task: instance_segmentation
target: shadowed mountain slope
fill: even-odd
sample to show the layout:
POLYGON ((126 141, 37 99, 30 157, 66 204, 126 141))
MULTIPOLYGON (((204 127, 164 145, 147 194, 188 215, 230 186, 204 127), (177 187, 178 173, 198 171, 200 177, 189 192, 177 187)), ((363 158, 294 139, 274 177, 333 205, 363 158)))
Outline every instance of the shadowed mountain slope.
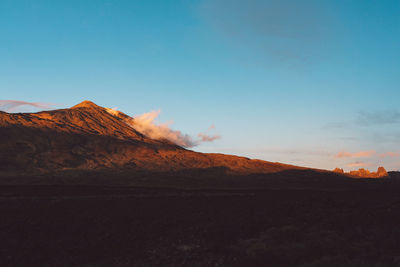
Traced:
POLYGON ((0 111, 0 171, 5 172, 29 172, 36 171, 45 172, 57 170, 67 170, 71 169, 92 170, 106 168, 126 168, 162 172, 171 172, 193 169, 222 169, 226 172, 236 174, 269 173, 292 169, 304 169, 300 167, 258 160, 251 160, 247 158, 220 154, 201 153, 188 150, 166 140, 157 140, 149 138, 137 131, 126 123, 127 119, 134 124, 135 120, 121 112, 112 112, 89 101, 85 101, 71 108, 33 113, 18 113, 12 114, 0 111))

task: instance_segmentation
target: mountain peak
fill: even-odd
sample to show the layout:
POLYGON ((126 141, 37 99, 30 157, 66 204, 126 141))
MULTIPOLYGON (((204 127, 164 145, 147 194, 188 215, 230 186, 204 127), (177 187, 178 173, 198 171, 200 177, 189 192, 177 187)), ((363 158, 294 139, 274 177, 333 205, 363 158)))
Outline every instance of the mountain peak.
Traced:
POLYGON ((180 172, 186 170, 196 173, 200 170, 225 171, 241 174, 248 174, 269 173, 292 169, 302 169, 298 167, 279 164, 220 154, 204 154, 184 149, 169 141, 153 139, 144 135, 128 123, 132 120, 128 115, 114 110, 101 107, 90 101, 86 100, 71 108, 33 113, 22 113, 16 114, 0 113, 0 173, 0 177, 5 173, 23 170, 49 171, 78 169, 93 170, 104 168, 121 168, 125 167, 134 169, 169 173, 173 171, 180 172))
POLYGON ((91 101, 87 100, 84 100, 84 101, 72 107, 73 108, 83 108, 81 107, 88 108, 97 108, 101 107, 97 105, 91 101))

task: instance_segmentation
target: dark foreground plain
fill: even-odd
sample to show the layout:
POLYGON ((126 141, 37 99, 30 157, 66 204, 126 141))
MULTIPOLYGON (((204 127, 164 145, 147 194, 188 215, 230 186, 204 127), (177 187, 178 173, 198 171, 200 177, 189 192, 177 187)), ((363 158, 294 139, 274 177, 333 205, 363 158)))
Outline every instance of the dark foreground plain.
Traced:
POLYGON ((203 177, 201 183, 194 178, 176 177, 146 177, 141 180, 136 177, 130 186, 103 185, 107 178, 126 183, 126 178, 107 176, 84 180, 86 185, 56 185, 62 181, 71 182, 65 177, 29 178, 37 184, 25 185, 12 184, 8 181, 19 181, 15 177, 9 179, 3 178, 3 184, 0 189, 0 266, 400 266, 400 181, 396 178, 361 180, 338 177, 332 174, 310 177, 309 173, 289 173, 270 176, 229 177, 230 182, 218 183, 216 177, 203 177), (152 181, 158 185, 165 179, 171 182, 170 186, 155 187, 152 181))

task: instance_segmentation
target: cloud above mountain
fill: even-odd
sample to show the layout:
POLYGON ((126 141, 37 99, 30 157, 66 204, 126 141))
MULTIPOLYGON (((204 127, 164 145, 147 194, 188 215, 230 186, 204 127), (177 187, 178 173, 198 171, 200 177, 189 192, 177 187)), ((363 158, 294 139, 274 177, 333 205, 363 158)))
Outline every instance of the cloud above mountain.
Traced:
POLYGON ((196 143, 191 136, 182 133, 181 131, 173 130, 169 127, 171 123, 161 123, 159 124, 154 121, 160 115, 160 110, 156 110, 158 111, 153 111, 139 115, 140 116, 135 116, 132 122, 130 125, 138 131, 147 136, 153 139, 166 139, 178 145, 185 147, 192 147, 196 145, 196 143))
MULTIPOLYGON (((211 142, 221 138, 221 135, 211 135, 205 132, 198 133, 196 138, 193 137, 178 130, 174 130, 171 128, 172 122, 159 123, 155 122, 161 111, 159 110, 149 112, 139 115, 135 116, 126 121, 126 123, 142 134, 150 138, 160 140, 165 139, 170 141, 180 146, 188 148, 193 147, 205 142, 211 142)), ((119 112, 117 109, 106 109, 110 114, 115 115, 119 112)), ((214 130, 216 126, 212 125, 208 128, 207 132, 214 130)))

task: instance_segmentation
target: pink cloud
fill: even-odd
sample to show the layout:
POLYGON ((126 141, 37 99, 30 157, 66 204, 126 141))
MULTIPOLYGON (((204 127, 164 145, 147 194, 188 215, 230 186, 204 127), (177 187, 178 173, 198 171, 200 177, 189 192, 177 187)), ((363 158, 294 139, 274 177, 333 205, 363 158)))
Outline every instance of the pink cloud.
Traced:
POLYGON ((199 133, 198 136, 199 137, 201 142, 211 142, 213 141, 221 138, 221 136, 217 135, 215 135, 211 136, 204 133, 199 133))
POLYGON ((34 102, 29 102, 17 100, 0 100, 0 110, 3 110, 7 112, 11 112, 22 106, 29 106, 34 107, 40 109, 48 109, 55 105, 55 104, 50 103, 34 102))
MULTIPOLYGON (((219 135, 210 135, 206 133, 201 133, 203 132, 199 133, 197 135, 200 140, 200 142, 211 142, 221 138, 221 136, 219 135)), ((216 129, 215 125, 213 123, 208 129, 207 131, 211 131, 216 129)))
POLYGON ((400 153, 398 152, 385 152, 387 153, 382 153, 378 155, 380 158, 393 157, 399 157, 400 155, 400 153))
POLYGON ((338 158, 357 158, 370 157, 377 153, 373 150, 369 151, 362 151, 354 153, 349 152, 345 151, 342 151, 338 153, 335 157, 338 158))
POLYGON ((214 130, 216 128, 214 124, 210 125, 211 126, 207 129, 210 130, 214 130))
POLYGON ((355 167, 362 167, 371 166, 371 163, 361 162, 362 161, 358 161, 356 162, 348 163, 346 166, 350 168, 355 167))

